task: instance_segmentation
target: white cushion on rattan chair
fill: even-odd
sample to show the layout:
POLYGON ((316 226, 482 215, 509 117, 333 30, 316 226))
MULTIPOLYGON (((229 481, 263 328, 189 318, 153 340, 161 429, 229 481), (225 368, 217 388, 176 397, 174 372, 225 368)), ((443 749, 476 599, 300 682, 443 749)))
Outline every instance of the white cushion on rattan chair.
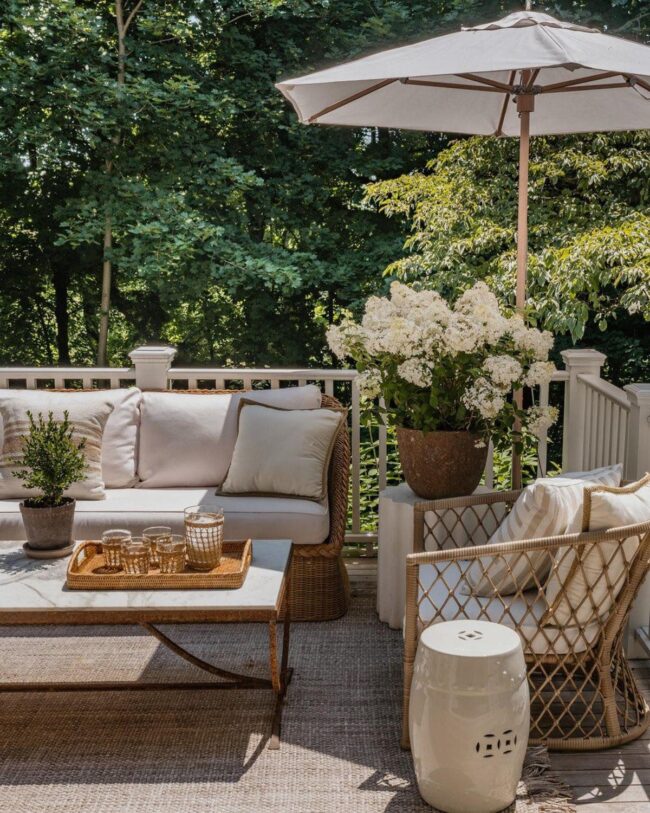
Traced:
MULTIPOLYGON (((622 466, 618 464, 584 472, 573 472, 554 477, 540 478, 524 489, 509 513, 487 543, 494 544, 560 535, 566 533, 577 511, 582 505, 583 492, 585 485, 596 485, 619 486, 622 474, 622 466)), ((510 557, 504 555, 502 569, 500 573, 493 562, 490 571, 491 580, 487 579, 481 562, 477 562, 470 580, 473 593, 484 596, 494 595, 496 584, 498 593, 505 595, 533 587, 536 579, 541 582, 547 575, 550 564, 549 556, 543 551, 531 551, 526 558, 516 554, 510 557)))
MULTIPOLYGON (((140 404, 142 393, 137 387, 123 389, 70 392, 54 392, 46 390, 32 390, 0 389, 0 400, 7 395, 19 399, 35 414, 49 411, 49 404, 71 404, 80 405, 109 402, 113 408, 105 425, 102 442, 101 459, 102 478, 106 488, 126 488, 137 482, 137 440, 140 417, 140 404)), ((4 437, 2 417, 0 412, 0 438, 4 437)))
MULTIPOLYGON (((112 489, 106 491, 106 498, 100 502, 77 503, 75 515, 75 538, 80 539, 99 538, 104 530, 111 527, 125 528, 139 535, 145 527, 156 525, 171 526, 173 533, 183 533, 183 509, 191 504, 221 505, 225 513, 225 534, 227 539, 248 538, 293 539, 295 544, 316 545, 325 541, 329 534, 329 511, 327 503, 296 499, 251 497, 214 497, 214 485, 207 488, 149 489, 112 489)), ((24 529, 17 500, 0 500, 0 540, 24 540, 24 529)))
POLYGON ((173 392, 143 392, 138 469, 142 488, 161 488, 215 486, 222 483, 229 468, 237 435, 237 417, 240 400, 245 397, 256 402, 287 409, 315 409, 321 405, 321 391, 316 385, 272 390, 210 394, 173 392))
MULTIPOLYGON (((624 584, 630 564, 639 546, 640 540, 637 535, 623 539, 590 543, 579 548, 563 548, 558 550, 551 577, 545 589, 549 608, 547 622, 558 626, 584 624, 594 617, 606 617, 624 584)), ((596 531, 650 522, 650 474, 639 481, 621 488, 597 486, 584 489, 584 506, 576 514, 573 531, 596 531)))
POLYGON ((517 596, 495 596, 489 597, 463 594, 462 589, 467 585, 468 561, 459 560, 438 565, 423 565, 418 568, 420 587, 418 596, 420 621, 426 626, 435 618, 435 623, 463 618, 501 623, 517 631, 522 638, 526 651, 539 655, 548 653, 561 654, 584 651, 595 642, 599 635, 601 627, 598 623, 591 624, 586 629, 572 628, 559 629, 555 627, 541 626, 547 607, 546 602, 538 590, 531 590, 517 596), (428 598, 423 597, 428 590, 428 598))

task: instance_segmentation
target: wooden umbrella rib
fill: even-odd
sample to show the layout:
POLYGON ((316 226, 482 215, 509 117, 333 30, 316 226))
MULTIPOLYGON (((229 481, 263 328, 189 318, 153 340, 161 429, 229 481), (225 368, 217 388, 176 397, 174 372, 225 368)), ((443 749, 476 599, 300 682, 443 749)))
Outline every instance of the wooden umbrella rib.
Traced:
POLYGON ((513 88, 512 84, 514 80, 514 76, 515 72, 513 71, 509 80, 508 84, 507 84, 483 77, 470 73, 456 74, 461 78, 470 80, 474 82, 492 87, 504 92, 512 92, 513 88))
POLYGON ((629 88, 630 84, 626 81, 622 82, 608 83, 597 85, 582 85, 563 88, 558 88, 550 90, 544 88, 539 92, 543 95, 557 93, 566 93, 582 91, 592 91, 618 89, 625 88, 629 88))
POLYGON ((441 82, 430 80, 420 80, 408 78, 401 81, 405 84, 410 85, 429 87, 448 89, 473 91, 478 92, 503 93, 503 90, 491 86, 462 84, 457 82, 441 82))
POLYGON ((390 84, 398 80, 395 78, 390 78, 377 83, 354 94, 328 106, 308 118, 308 123, 315 123, 321 117, 350 103, 366 96, 385 87, 390 84))
MULTIPOLYGON (((495 133, 496 137, 504 134, 502 129, 507 111, 508 104, 510 100, 510 92, 505 93, 501 111, 497 127, 495 133)), ((508 84, 512 86, 517 73, 514 69, 510 75, 508 84)))
POLYGON ((614 72, 602 72, 604 73, 593 74, 589 76, 579 78, 551 84, 545 86, 541 86, 541 93, 553 92, 570 88, 576 86, 582 85, 591 82, 621 76, 621 74, 614 72))
POLYGON ((650 92, 650 83, 649 83, 637 76, 632 74, 622 74, 626 79, 635 83, 639 85, 646 90, 650 92))

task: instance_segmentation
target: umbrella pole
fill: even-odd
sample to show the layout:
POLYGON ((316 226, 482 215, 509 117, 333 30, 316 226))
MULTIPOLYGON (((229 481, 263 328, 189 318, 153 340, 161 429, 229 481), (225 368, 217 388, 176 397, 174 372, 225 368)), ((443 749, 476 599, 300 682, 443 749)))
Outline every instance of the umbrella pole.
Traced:
MULTIPOLYGON (((523 94, 517 97, 517 104, 520 122, 519 167, 518 220, 517 237, 517 268, 516 291, 516 307, 518 312, 523 314, 524 310, 526 294, 527 261, 528 245, 528 194, 529 172, 530 132, 530 114, 534 107, 534 96, 530 94, 523 94)), ((522 472, 520 455, 513 448, 512 459, 512 489, 519 489, 522 485, 522 472)), ((520 409, 523 404, 523 392, 520 388, 514 394, 514 402, 520 409)), ((513 429, 518 433, 521 429, 520 421, 516 420, 513 429)))

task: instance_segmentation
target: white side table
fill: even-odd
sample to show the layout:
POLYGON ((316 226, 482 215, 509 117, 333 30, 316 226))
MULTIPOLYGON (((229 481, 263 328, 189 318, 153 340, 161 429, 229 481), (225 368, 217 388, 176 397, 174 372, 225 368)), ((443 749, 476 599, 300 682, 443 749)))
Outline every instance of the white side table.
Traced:
MULTIPOLYGON (((378 551, 377 597, 377 610, 379 619, 395 629, 402 629, 405 607, 405 561, 408 554, 413 552, 413 539, 414 505, 422 500, 409 487, 405 482, 399 485, 386 488, 381 492, 379 502, 378 551)), ((457 539, 456 543, 460 546, 471 544, 471 540, 457 539)), ((483 486, 479 486, 474 493, 485 493, 491 490, 483 486)), ((462 525, 457 531, 462 534, 462 525)))
POLYGON ((460 620, 432 625, 422 633, 416 654, 409 712, 410 739, 419 791, 425 800, 436 809, 450 813, 498 813, 514 801, 526 750, 529 728, 529 691, 521 639, 515 630, 489 622, 460 620))

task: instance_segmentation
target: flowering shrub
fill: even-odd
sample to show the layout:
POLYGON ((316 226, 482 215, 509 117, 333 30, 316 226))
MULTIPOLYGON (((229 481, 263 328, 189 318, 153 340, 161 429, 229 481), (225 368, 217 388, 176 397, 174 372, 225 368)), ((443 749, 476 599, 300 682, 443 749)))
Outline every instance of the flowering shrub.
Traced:
MULTIPOLYGON (((387 418, 398 426, 425 431, 442 430, 468 430, 481 434, 483 439, 510 440, 515 419, 520 418, 523 431, 540 436, 557 419, 557 409, 535 405, 521 410, 514 403, 510 393, 525 386, 532 388, 550 381, 556 367, 546 359, 553 343, 552 335, 527 326, 520 315, 507 316, 501 312, 496 298, 484 283, 478 283, 460 296, 452 308, 436 291, 418 290, 394 281, 388 298, 370 297, 360 324, 349 319, 329 328, 327 336, 330 347, 339 358, 351 357, 358 367, 361 397, 367 401, 383 396, 387 418)), ((514 438, 520 446, 522 438, 514 438)))

